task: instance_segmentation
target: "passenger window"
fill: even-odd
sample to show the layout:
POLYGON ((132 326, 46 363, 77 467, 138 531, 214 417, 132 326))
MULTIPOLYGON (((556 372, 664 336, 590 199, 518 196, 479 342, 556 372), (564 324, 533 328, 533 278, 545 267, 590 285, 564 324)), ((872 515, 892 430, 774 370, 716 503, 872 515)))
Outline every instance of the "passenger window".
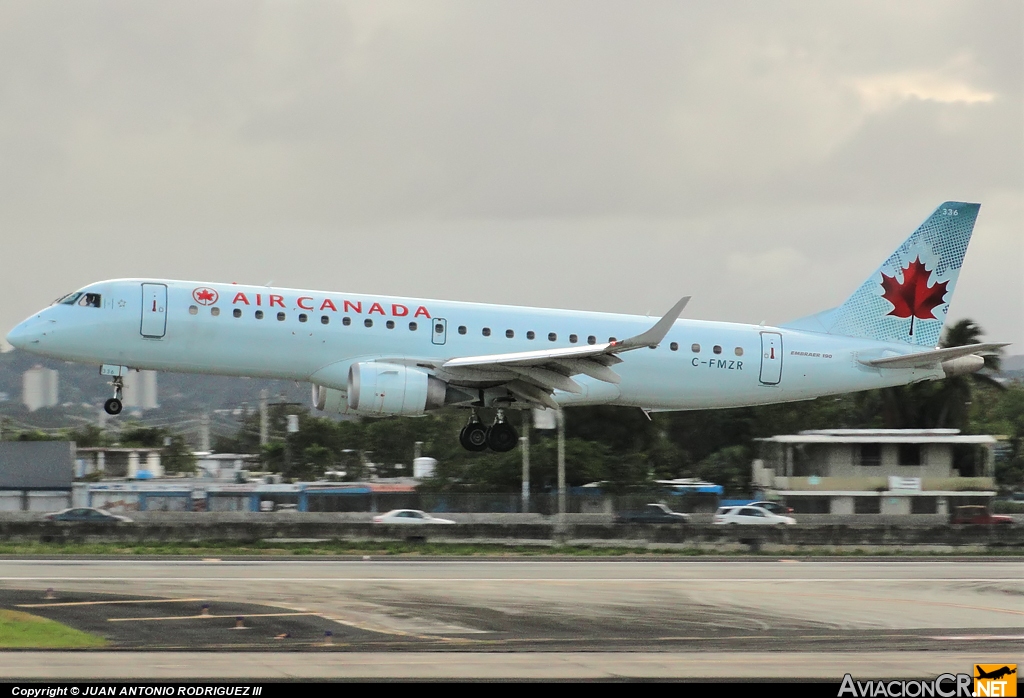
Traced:
POLYGON ((743 349, 740 347, 736 347, 734 351, 736 356, 743 356, 743 349))
POLYGON ((219 307, 212 307, 211 310, 211 315, 214 316, 219 316, 220 312, 220 311, 219 307))
POLYGON ((482 330, 482 335, 486 337, 488 337, 491 335, 491 331, 489 327, 484 327, 482 330))
POLYGON ((531 330, 527 332, 526 336, 528 340, 532 340, 535 339, 535 332, 531 330))
POLYGON ((691 345, 691 349, 693 353, 698 353, 701 351, 701 347, 699 343, 695 343, 691 345))
POLYGON ((589 336, 588 337, 588 344, 593 345, 595 345, 597 340, 595 336, 591 335, 589 336))
POLYGON ((507 329, 505 335, 508 338, 514 338, 514 331, 510 329, 507 329))
POLYGON ((236 318, 240 318, 242 315, 242 310, 237 308, 233 310, 233 316, 236 318))
POLYGON ((369 318, 368 318, 364 320, 364 326, 370 329, 373 325, 373 320, 369 318))
POLYGON ((325 315, 324 314, 321 318, 321 322, 324 326, 325 325, 329 324, 330 320, 329 316, 325 315))
POLYGON ((673 351, 677 351, 679 347, 679 346, 677 342, 674 342, 670 343, 670 350, 673 351))
POLYGON ((613 336, 614 337, 609 337, 608 343, 613 343, 617 341, 617 339, 613 336))
POLYGON ((548 334, 548 340, 553 342, 557 340, 557 334, 553 332, 552 332, 548 334))
POLYGON ((342 324, 345 326, 350 326, 351 324, 351 318, 347 316, 344 316, 342 320, 342 324))
POLYGON ((389 329, 394 329, 395 325, 394 321, 390 320, 389 319, 386 323, 386 328, 389 329))
POLYGON ((458 328, 458 332, 460 335, 464 335, 468 332, 466 326, 459 326, 458 328))
POLYGON ((412 331, 416 331, 418 328, 418 324, 415 322, 410 322, 409 325, 409 330, 412 331))
POLYGON ((280 321, 284 321, 286 318, 286 314, 283 312, 278 312, 277 315, 277 320, 280 321))
POLYGON ((189 313, 192 315, 197 315, 198 313, 198 307, 194 305, 189 306, 189 313))
POLYGON ((714 345, 713 348, 713 353, 716 354, 721 354, 722 352, 722 347, 719 345, 714 345))
POLYGON ((441 323, 437 323, 434 327, 434 333, 440 335, 440 334, 444 334, 445 330, 445 326, 441 323))
POLYGON ((303 323, 307 322, 308 318, 307 314, 302 313, 304 314, 299 314, 298 318, 299 322, 303 323))
POLYGON ((256 311, 255 312, 255 318, 259 320, 259 319, 263 319, 264 315, 263 311, 262 310, 258 310, 256 311))
POLYGON ((574 344, 578 342, 578 336, 575 334, 571 334, 570 333, 569 338, 570 343, 574 344))

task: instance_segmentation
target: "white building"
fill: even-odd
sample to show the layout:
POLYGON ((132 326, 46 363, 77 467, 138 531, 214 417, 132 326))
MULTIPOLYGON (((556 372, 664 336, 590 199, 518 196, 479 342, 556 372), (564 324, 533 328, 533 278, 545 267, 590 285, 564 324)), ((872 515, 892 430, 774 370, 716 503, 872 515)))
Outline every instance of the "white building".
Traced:
POLYGON ((992 451, 998 439, 989 435, 965 435, 954 429, 895 430, 890 429, 835 429, 807 431, 761 439, 760 458, 753 463, 753 486, 768 495, 782 499, 798 513, 867 514, 947 514, 954 505, 987 503, 995 494, 992 451))
POLYGON ((38 365, 23 374, 23 388, 22 401, 31 412, 45 407, 52 407, 58 405, 58 374, 56 370, 44 368, 38 365))
POLYGON ((144 410, 149 409, 155 409, 159 407, 157 393, 157 373, 153 371, 130 371, 124 378, 124 386, 123 403, 125 407, 130 407, 144 410))

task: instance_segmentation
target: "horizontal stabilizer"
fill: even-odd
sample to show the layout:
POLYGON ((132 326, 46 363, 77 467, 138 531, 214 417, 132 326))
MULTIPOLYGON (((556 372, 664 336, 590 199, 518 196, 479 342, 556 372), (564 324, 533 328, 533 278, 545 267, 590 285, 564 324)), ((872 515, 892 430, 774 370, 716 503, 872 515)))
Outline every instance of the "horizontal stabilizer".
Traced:
POLYGON ((939 349, 904 355, 861 361, 863 364, 878 368, 894 369, 923 368, 930 367, 945 361, 965 356, 982 353, 990 353, 1010 343, 984 343, 939 349))

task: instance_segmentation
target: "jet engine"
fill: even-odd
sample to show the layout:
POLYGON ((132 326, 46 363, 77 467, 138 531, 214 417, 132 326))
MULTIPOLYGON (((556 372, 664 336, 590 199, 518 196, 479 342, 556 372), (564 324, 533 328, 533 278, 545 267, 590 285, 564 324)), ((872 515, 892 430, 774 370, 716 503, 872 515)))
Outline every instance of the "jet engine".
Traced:
POLYGON ((332 413, 347 414, 351 412, 348 407, 347 395, 345 391, 325 387, 313 384, 312 387, 312 401, 314 408, 318 410, 332 413))
MULTIPOLYGON (((421 415, 427 410, 443 407, 446 401, 447 383, 420 370, 402 365, 373 362, 354 363, 349 370, 347 396, 347 408, 360 414, 377 416, 392 415, 421 415)), ((328 390, 328 400, 332 391, 328 390)))

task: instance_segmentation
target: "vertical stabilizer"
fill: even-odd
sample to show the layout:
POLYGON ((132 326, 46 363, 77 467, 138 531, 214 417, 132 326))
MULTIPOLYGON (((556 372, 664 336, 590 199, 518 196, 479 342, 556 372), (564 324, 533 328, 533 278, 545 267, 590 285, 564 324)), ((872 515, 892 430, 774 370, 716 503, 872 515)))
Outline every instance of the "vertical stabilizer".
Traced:
POLYGON ((981 204, 945 201, 840 307, 784 325, 787 327, 885 341, 899 341, 921 346, 937 346, 981 204))

